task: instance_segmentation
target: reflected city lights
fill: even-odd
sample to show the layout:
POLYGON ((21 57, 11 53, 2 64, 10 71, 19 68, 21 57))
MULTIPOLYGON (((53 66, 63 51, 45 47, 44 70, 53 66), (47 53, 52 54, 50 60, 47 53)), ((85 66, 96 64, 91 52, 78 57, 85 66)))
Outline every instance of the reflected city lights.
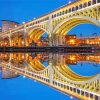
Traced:
MULTIPOLYGON (((84 26, 78 29, 82 29, 82 33, 76 30, 72 31, 74 28, 81 24, 85 24, 85 22, 87 26, 87 23, 99 26, 100 18, 100 0, 68 0, 66 5, 63 6, 47 14, 40 17, 34 17, 33 20, 28 21, 30 22, 22 22, 21 21, 22 25, 16 22, 7 20, 3 20, 2 24, 2 28, 0 28, 0 70, 2 79, 10 79, 19 77, 24 78, 26 78, 22 80, 27 80, 27 77, 35 83, 36 83, 37 86, 38 82, 40 82, 53 88, 65 94, 68 94, 68 98, 71 99, 75 99, 79 98, 83 100, 99 100, 100 98, 100 43, 100 37, 97 33, 100 31, 95 31, 98 32, 91 35, 86 36, 82 34, 86 32, 85 31, 88 33, 92 30, 89 28, 85 29, 84 26)), ((96 27, 96 28, 100 29, 100 28, 96 27)), ((95 30, 94 28, 93 33, 95 30)), ((42 93, 39 94, 43 94, 43 91, 42 93)))

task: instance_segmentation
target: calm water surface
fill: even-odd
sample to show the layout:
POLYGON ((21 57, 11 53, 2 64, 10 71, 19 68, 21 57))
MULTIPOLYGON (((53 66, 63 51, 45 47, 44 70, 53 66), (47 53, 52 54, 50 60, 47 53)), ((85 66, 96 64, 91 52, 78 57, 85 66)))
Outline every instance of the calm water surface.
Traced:
MULTIPOLYGON (((80 100, 76 98, 68 95, 66 95, 52 88, 41 83, 26 77, 20 76, 16 78, 8 79, 2 79, 2 73, 0 73, 0 100, 33 100, 35 99, 33 98, 38 98, 34 100, 71 100, 71 99, 74 100, 80 100)), ((66 66, 67 66, 71 69, 78 74, 88 76, 95 75, 99 73, 100 73, 100 62, 98 61, 94 61, 93 59, 89 61, 83 61, 83 59, 77 59, 76 61, 76 55, 70 55, 72 56, 64 54, 64 57, 66 66)), ((41 58, 43 59, 40 59, 40 62, 47 67, 48 65, 48 55, 43 55, 45 56, 41 58)), ((33 60, 36 55, 35 56, 31 54, 31 55, 32 58, 33 60)), ((82 55, 78 55, 78 57, 80 56, 82 55)), ((98 57, 100 57, 99 54, 98 57)))

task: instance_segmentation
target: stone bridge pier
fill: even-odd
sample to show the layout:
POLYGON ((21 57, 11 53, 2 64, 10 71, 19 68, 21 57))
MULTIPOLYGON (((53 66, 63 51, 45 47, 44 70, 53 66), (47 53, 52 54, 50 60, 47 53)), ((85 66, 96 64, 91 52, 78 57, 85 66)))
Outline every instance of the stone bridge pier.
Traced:
POLYGON ((51 37, 49 37, 49 45, 52 46, 64 46, 65 44, 65 35, 54 34, 53 33, 51 37))

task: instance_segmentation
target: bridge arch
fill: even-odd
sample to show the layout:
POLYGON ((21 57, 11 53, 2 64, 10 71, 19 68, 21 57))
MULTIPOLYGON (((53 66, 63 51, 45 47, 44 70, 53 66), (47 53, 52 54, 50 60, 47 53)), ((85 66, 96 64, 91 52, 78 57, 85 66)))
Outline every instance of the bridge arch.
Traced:
POLYGON ((28 32, 27 32, 30 39, 34 41, 36 43, 38 44, 36 45, 40 45, 40 41, 39 40, 41 36, 45 33, 49 33, 46 29, 41 26, 35 26, 37 27, 32 27, 31 30, 30 28, 28 32))
POLYGON ((97 20, 96 19, 85 16, 74 16, 69 18, 68 18, 62 21, 54 28, 53 33, 55 34, 64 35, 70 31, 71 29, 80 24, 87 23, 93 24, 100 27, 100 22, 97 20))
POLYGON ((33 58, 31 58, 33 57, 29 55, 29 54, 26 55, 28 68, 31 72, 34 72, 42 76, 48 77, 49 75, 49 66, 47 65, 46 67, 41 61, 41 59, 42 55, 40 54, 36 54, 38 55, 33 58))

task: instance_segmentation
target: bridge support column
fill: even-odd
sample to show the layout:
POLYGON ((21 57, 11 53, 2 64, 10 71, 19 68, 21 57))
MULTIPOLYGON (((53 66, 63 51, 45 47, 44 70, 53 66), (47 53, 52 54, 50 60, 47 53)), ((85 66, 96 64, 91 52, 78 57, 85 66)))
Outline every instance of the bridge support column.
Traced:
POLYGON ((27 34, 25 33, 27 33, 26 29, 26 25, 25 24, 24 29, 23 41, 22 45, 25 46, 26 46, 26 40, 27 34))
POLYGON ((51 86, 53 83, 53 77, 54 73, 53 64, 52 58, 52 54, 49 54, 49 78, 51 86))
POLYGON ((65 36, 63 35, 60 36, 59 34, 59 45, 63 45, 64 47, 65 43, 65 36))
POLYGON ((54 37, 54 46, 59 46, 59 35, 55 34, 54 37))
POLYGON ((49 34, 49 46, 54 46, 54 34, 49 34))
POLYGON ((11 30, 9 36, 8 34, 9 40, 9 46, 12 46, 11 35, 11 30))
POLYGON ((49 38, 49 46, 53 46, 53 40, 52 42, 53 38, 52 37, 53 35, 52 30, 53 32, 53 27, 52 23, 53 25, 52 20, 52 15, 49 16, 48 26, 49 38))
POLYGON ((53 76, 54 72, 52 63, 50 61, 49 64, 49 78, 51 86, 53 83, 53 76))
POLYGON ((65 44, 65 36, 63 35, 56 34, 52 34, 51 38, 50 42, 51 40, 50 45, 52 42, 52 46, 60 46, 60 45, 64 46, 65 44))
POLYGON ((9 38, 9 46, 12 46, 12 43, 10 35, 9 38))
POLYGON ((51 34, 49 37, 49 46, 52 46, 53 45, 52 40, 51 34))
POLYGON ((52 34, 52 46, 56 46, 56 43, 55 34, 52 34))

